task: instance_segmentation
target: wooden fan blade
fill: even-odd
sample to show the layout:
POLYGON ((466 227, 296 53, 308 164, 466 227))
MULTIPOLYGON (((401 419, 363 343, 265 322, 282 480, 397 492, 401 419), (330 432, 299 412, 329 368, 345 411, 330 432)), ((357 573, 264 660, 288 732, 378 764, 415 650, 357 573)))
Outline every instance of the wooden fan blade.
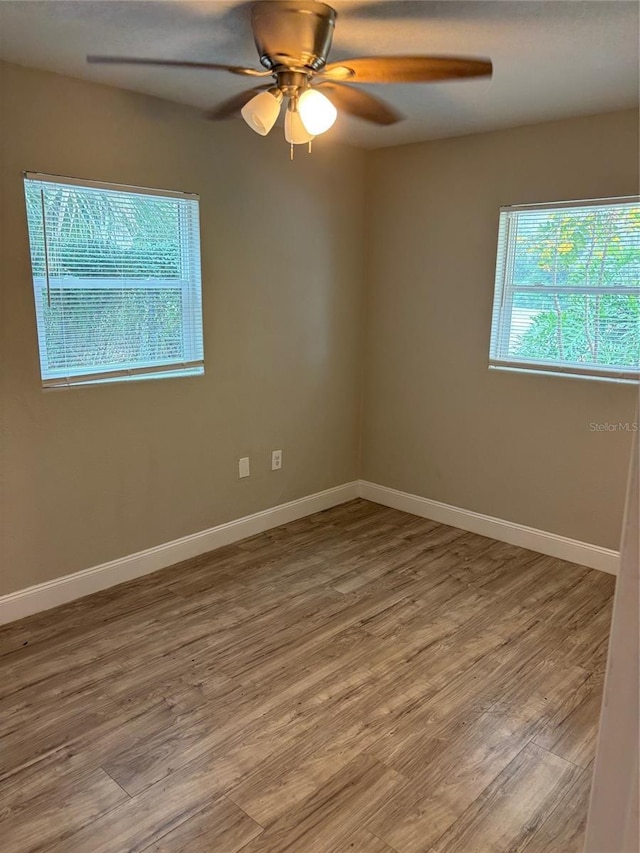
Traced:
POLYGON ((150 58, 89 55, 86 61, 93 64, 119 64, 142 65, 189 68, 211 70, 220 70, 244 76, 266 77, 271 76, 272 72, 265 70, 258 70, 250 68, 220 64, 190 61, 156 59, 150 58))
POLYGON ((319 74, 330 79, 347 81, 353 83, 404 83, 427 82, 469 77, 490 76, 492 72, 491 60, 459 57, 417 56, 381 56, 355 58, 327 65, 319 74))
POLYGON ((268 84, 240 92, 216 106, 215 108, 206 114, 206 118, 213 120, 224 120, 236 116, 241 110, 257 93, 271 88, 271 84, 268 84))
POLYGON ((334 105, 338 109, 362 119, 380 125, 390 125, 402 120, 404 116, 388 104, 366 92, 352 88, 346 85, 334 82, 327 81, 319 84, 319 88, 334 105))

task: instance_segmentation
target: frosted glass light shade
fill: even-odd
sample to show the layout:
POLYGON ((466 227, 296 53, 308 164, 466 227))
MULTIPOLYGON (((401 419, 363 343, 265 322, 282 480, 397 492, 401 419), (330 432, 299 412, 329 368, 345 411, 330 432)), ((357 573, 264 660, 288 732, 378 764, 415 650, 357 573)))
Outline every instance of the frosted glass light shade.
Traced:
POLYGON ((307 131, 298 113, 287 110, 285 117, 285 123, 284 128, 286 141, 292 144, 305 144, 311 141, 315 137, 307 131))
POLYGON ((269 91, 265 91, 260 93, 252 98, 241 110, 241 114, 246 123, 257 133, 263 136, 267 135, 274 125, 279 115, 281 100, 269 91))
POLYGON ((309 88, 303 92, 298 101, 298 110, 302 123, 309 133, 315 136, 325 132, 334 124, 337 116, 337 110, 328 98, 315 89, 309 88))

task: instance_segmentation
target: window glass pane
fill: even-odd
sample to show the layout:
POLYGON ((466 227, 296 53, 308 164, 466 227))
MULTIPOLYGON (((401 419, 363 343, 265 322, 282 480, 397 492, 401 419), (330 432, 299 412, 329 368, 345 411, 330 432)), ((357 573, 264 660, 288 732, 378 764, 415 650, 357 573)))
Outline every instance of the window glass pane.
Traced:
POLYGON ((75 180, 36 175, 25 177, 25 191, 42 376, 45 386, 90 381, 203 372, 203 356, 198 198, 175 193, 98 184, 79 185, 75 180))
POLYGON ((517 225, 513 279, 515 285, 573 286, 577 284, 589 286, 615 286, 636 285, 640 279, 640 248, 638 242, 640 227, 640 207, 624 206, 586 207, 552 212, 540 211, 517 214, 517 225))
POLYGON ((627 379, 637 378, 640 371, 640 201, 625 200, 606 200, 580 205, 551 205, 544 207, 505 208, 501 210, 491 342, 491 363, 498 366, 511 363, 529 368, 550 367, 569 373, 609 375, 613 372, 627 379))
POLYGON ((35 277, 45 275, 43 228, 41 196, 43 190, 47 227, 49 274, 53 277, 180 278, 182 274, 181 236, 179 214, 180 199, 104 191, 73 186, 42 186, 33 181, 26 186, 29 229, 32 236, 32 264, 35 277))
POLYGON ((114 289, 59 288, 52 290, 50 308, 47 302, 46 289, 41 290, 41 308, 45 332, 48 367, 50 371, 66 374, 76 368, 130 367, 141 363, 155 364, 185 360, 182 319, 182 291, 176 288, 114 289))
POLYGON ((640 348, 640 296, 609 294, 589 295, 518 293, 514 297, 507 354, 515 360, 530 359, 547 362, 606 366, 637 367, 640 348))

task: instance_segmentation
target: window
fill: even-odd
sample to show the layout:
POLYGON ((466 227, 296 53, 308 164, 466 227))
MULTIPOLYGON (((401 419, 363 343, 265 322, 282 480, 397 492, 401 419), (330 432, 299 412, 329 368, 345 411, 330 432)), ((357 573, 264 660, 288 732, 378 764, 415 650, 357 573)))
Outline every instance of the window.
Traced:
POLYGON ((506 207, 501 209, 490 356, 490 366, 637 381, 640 375, 640 200, 633 198, 506 207))
POLYGON ((112 185, 27 173, 24 178, 42 382, 48 387, 204 373, 203 358, 198 196, 180 193, 112 185))

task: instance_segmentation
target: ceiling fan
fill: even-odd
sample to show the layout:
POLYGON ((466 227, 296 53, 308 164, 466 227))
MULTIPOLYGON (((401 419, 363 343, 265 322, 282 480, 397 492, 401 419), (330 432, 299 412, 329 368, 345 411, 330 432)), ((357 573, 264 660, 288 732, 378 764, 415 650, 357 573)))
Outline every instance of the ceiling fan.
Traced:
POLYGON ((262 69, 194 61, 166 60, 139 57, 87 56, 87 62, 95 63, 149 65, 226 71, 237 75, 255 78, 273 78, 272 82, 239 93, 220 104, 207 115, 211 120, 225 119, 240 112, 247 124, 259 135, 267 135, 277 120, 283 101, 287 100, 285 119, 285 138, 290 144, 293 158, 293 145, 310 143, 313 138, 329 129, 336 119, 337 109, 378 125, 391 125, 404 118, 395 108, 367 92, 354 88, 348 84, 387 83, 421 83, 492 75, 491 60, 452 56, 394 56, 360 57, 327 64, 337 15, 336 11, 327 4, 313 0, 262 0, 251 7, 251 25, 262 69))

